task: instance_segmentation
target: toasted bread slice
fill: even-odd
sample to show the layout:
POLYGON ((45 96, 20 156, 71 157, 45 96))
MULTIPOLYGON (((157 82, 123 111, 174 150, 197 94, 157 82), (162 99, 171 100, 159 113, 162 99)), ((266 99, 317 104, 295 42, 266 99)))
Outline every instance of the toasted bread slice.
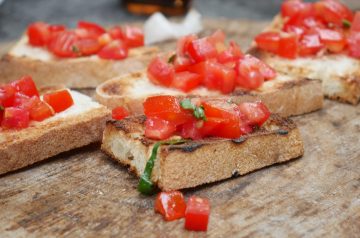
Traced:
MULTIPOLYGON (((297 77, 303 77, 311 79, 317 79, 322 81, 323 89, 324 94, 327 98, 353 104, 357 104, 360 100, 360 60, 352 58, 343 54, 332 54, 326 53, 320 56, 306 57, 300 57, 292 60, 280 57, 274 54, 267 52, 256 47, 254 43, 252 47, 248 52, 263 60, 278 71, 284 73, 297 77)), ((282 30, 283 20, 281 16, 276 16, 270 26, 264 30, 269 31, 278 31, 282 30)))
POLYGON ((250 91, 238 88, 232 93, 228 95, 224 95, 217 91, 211 91, 204 88, 199 88, 192 91, 187 94, 181 91, 152 84, 147 77, 145 72, 138 72, 115 78, 105 82, 97 87, 96 92, 96 100, 110 108, 118 106, 125 106, 132 114, 142 114, 142 103, 146 97, 156 95, 165 94, 183 97, 199 96, 204 97, 229 97, 233 102, 238 103, 248 101, 255 101, 260 100, 264 102, 271 112, 280 114, 282 116, 298 115, 314 111, 322 108, 323 103, 323 99, 321 86, 321 82, 316 80, 309 80, 305 78, 294 78, 283 75, 278 75, 276 79, 265 82, 262 87, 250 91))
POLYGON ((6 130, 0 131, 0 174, 15 170, 45 159, 63 152, 89 144, 101 140, 106 121, 110 116, 109 110, 105 107, 93 101, 89 97, 74 91, 70 91, 75 104, 68 109, 56 115, 41 122, 32 122, 28 128, 17 130, 6 130))
MULTIPOLYGON (((200 185, 222 180, 237 175, 242 175, 261 168, 302 156, 304 152, 303 143, 299 131, 296 126, 291 120, 282 118, 276 115, 272 115, 265 125, 251 134, 247 135, 235 140, 215 138, 211 138, 197 141, 191 141, 178 145, 162 145, 159 150, 151 178, 152 181, 157 184, 160 189, 167 191, 194 187, 200 185)), ((128 118, 121 121, 108 121, 103 135, 102 150, 112 158, 124 165, 128 165, 133 172, 138 176, 142 174, 149 158, 155 141, 148 139, 144 137, 144 116, 128 118)))
POLYGON ((29 45, 27 36, 23 36, 19 42, 0 60, 0 82, 7 83, 27 74, 32 75, 35 82, 39 87, 59 84, 63 84, 70 88, 93 88, 102 82, 121 74, 138 71, 144 68, 156 52, 158 51, 156 47, 140 47, 129 50, 129 57, 123 60, 103 60, 96 56, 83 57, 77 58, 57 58, 45 49, 38 47, 33 47, 29 45))

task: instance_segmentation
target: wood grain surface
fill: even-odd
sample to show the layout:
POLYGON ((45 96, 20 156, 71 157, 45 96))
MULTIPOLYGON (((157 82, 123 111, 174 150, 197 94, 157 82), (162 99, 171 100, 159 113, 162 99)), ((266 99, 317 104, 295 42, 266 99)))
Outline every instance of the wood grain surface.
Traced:
MULTIPOLYGON (((84 148, 65 153, 31 167, 0 177, 0 237, 360 237, 360 106, 352 106, 326 100, 324 109, 318 112, 294 118, 300 128, 305 144, 305 154, 302 158, 280 165, 272 166, 247 175, 185 191, 186 198, 193 194, 209 198, 211 202, 211 215, 208 233, 189 232, 184 230, 184 220, 164 222, 161 216, 153 212, 154 196, 148 197, 142 196, 136 191, 137 179, 124 168, 111 160, 99 150, 99 144, 90 145, 84 148)), ((230 37, 240 42, 244 48, 252 37, 264 27, 264 23, 231 20, 207 20, 206 25, 206 33, 219 27, 224 29, 230 37)), ((169 49, 174 43, 166 43, 162 46, 169 49)), ((85 92, 92 95, 91 89, 85 92)))

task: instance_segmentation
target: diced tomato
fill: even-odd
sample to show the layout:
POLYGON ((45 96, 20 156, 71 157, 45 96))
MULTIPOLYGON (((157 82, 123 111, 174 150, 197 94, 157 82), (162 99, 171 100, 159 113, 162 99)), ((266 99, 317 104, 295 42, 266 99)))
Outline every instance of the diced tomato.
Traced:
POLYGON ((153 83, 163 85, 169 87, 172 83, 174 79, 175 73, 174 67, 170 64, 168 64, 165 60, 158 56, 157 55, 150 63, 147 70, 147 75, 148 77, 153 83))
POLYGON ((27 30, 27 34, 29 39, 29 43, 34 46, 45 46, 48 42, 50 39, 51 34, 48 27, 49 27, 49 25, 43 22, 36 22, 31 24, 30 24, 27 30))
POLYGON ((40 100, 38 97, 32 97, 31 100, 31 105, 29 109, 30 117, 31 120, 38 121, 42 121, 54 115, 54 112, 50 105, 49 105, 45 102, 40 100))
POLYGON ((239 108, 240 112, 244 114, 246 116, 247 122, 249 125, 254 126, 260 126, 269 118, 270 114, 269 110, 267 108, 263 103, 259 102, 252 103, 248 102, 244 102, 246 103, 241 103, 239 104, 239 108))
POLYGON ((232 41, 230 41, 230 46, 226 49, 220 53, 218 54, 217 59, 219 63, 223 64, 227 64, 233 62, 235 62, 244 56, 239 46, 236 42, 232 41))
POLYGON ((205 37, 200 39, 194 40, 190 43, 187 49, 187 52, 192 59, 196 62, 201 62, 208 59, 215 58, 217 55, 217 51, 214 45, 205 37))
POLYGON ((82 56, 87 56, 92 55, 97 53, 101 50, 102 46, 98 40, 99 39, 86 38, 84 39, 79 39, 76 43, 77 46, 79 51, 82 56))
POLYGON ((66 30, 66 27, 63 25, 53 24, 48 26, 48 30, 52 33, 56 33, 61 32, 66 30))
POLYGON ((243 62, 247 62, 255 68, 259 69, 260 72, 265 79, 266 80, 272 79, 276 77, 276 71, 271 67, 267 64, 259 59, 251 55, 247 54, 243 59, 240 60, 243 62))
POLYGON ((129 48, 135 47, 139 47, 144 45, 144 34, 142 30, 140 28, 132 26, 125 26, 123 31, 124 33, 125 38, 125 42, 129 48))
POLYGON ((106 32, 104 28, 101 26, 95 23, 86 21, 79 21, 77 25, 78 28, 80 29, 84 29, 89 33, 89 37, 93 37, 96 38, 105 33, 106 32))
POLYGON ((106 33, 102 34, 102 35, 98 37, 98 41, 99 43, 102 47, 108 44, 113 40, 109 33, 106 33))
POLYGON ((283 17, 292 17, 299 13, 301 10, 305 8, 305 3, 301 0, 287 0, 283 2, 281 6, 281 13, 283 17))
POLYGON ((108 31, 108 32, 110 35, 112 39, 116 39, 123 40, 125 38, 124 33, 121 27, 119 26, 115 26, 111 28, 108 31))
POLYGON ((178 191, 172 191, 170 192, 161 192, 157 195, 155 203, 155 211, 163 215, 163 216, 166 221, 170 221, 178 219, 185 217, 186 203, 184 197, 182 193, 178 191))
POLYGON ((227 49, 226 45, 225 44, 225 33, 221 30, 216 30, 211 36, 207 37, 207 39, 215 48, 218 54, 221 53, 227 49))
POLYGON ((0 106, 7 107, 9 107, 13 105, 15 97, 16 89, 10 84, 6 84, 8 85, 4 85, 0 86, 0 106))
POLYGON ((335 30, 323 29, 318 29, 319 34, 320 36, 321 42, 323 42, 328 50, 331 52, 338 53, 342 51, 345 47, 347 43, 345 36, 343 33, 335 30))
POLYGON ((323 48, 323 44, 320 42, 320 38, 317 32, 311 32, 304 34, 301 38, 299 44, 299 55, 301 56, 305 56, 314 55, 323 48))
POLYGON ((208 226, 210 211, 210 204, 208 200, 207 199, 194 196, 193 196, 188 199, 186 210, 185 213, 185 229, 189 230, 198 231, 206 231, 208 226))
POLYGON ((39 93, 33 80, 31 76, 24 76, 21 78, 11 83, 11 84, 16 90, 16 91, 21 93, 30 97, 35 96, 39 97, 39 93))
POLYGON ((143 104, 144 108, 144 114, 148 117, 157 117, 175 124, 175 125, 179 125, 184 123, 192 119, 193 117, 190 111, 181 108, 179 101, 176 97, 172 96, 162 95, 154 96, 147 98, 143 104))
POLYGON ((177 42, 176 51, 177 57, 180 57, 187 56, 187 51, 191 42, 198 39, 196 35, 188 35, 180 38, 177 42))
POLYGON ((203 128, 204 121, 199 121, 195 119, 193 119, 181 125, 180 131, 180 135, 182 138, 196 140, 203 138, 206 135, 210 135, 210 133, 204 134, 203 128))
POLYGON ((24 108, 28 110, 29 110, 31 106, 30 103, 30 99, 32 98, 19 92, 16 92, 14 98, 14 100, 12 106, 15 107, 19 107, 24 108))
POLYGON ((43 95, 43 100, 53 108, 56 113, 62 112, 70 107, 74 104, 73 99, 69 91, 65 89, 64 90, 60 90, 55 92, 49 93, 43 95))
POLYGON ((297 42, 297 36, 294 34, 282 34, 279 43, 278 55, 283 57, 292 59, 296 58, 297 54, 298 47, 297 42))
POLYGON ((258 47, 265 50, 275 53, 277 53, 279 48, 280 36, 281 35, 277 32, 265 32, 256 36, 255 41, 256 42, 258 47))
POLYGON ((360 31, 358 32, 354 31, 349 35, 348 40, 348 45, 349 55, 356 58, 360 58, 360 31))
POLYGON ((353 18, 353 14, 351 10, 346 6, 339 1, 337 0, 322 0, 315 3, 315 8, 317 16, 318 17, 324 20, 325 22, 334 24, 334 25, 342 27, 341 26, 343 25, 343 21, 344 19, 349 21, 352 22, 353 18))
POLYGON ((121 106, 119 106, 115 108, 112 111, 112 118, 116 120, 121 120, 128 116, 129 116, 129 112, 123 107, 121 106))
MULTIPOLYGON (((305 32, 306 31, 305 27, 300 26, 290 25, 285 24, 283 28, 284 31, 288 33, 292 33, 296 35, 300 38, 305 32)), ((276 53, 278 52, 273 52, 276 53)))
POLYGON ((186 56, 181 56, 177 55, 174 57, 176 57, 173 64, 175 71, 176 72, 180 72, 187 71, 189 66, 193 65, 192 64, 192 59, 186 56))
POLYGON ((357 11, 355 14, 351 27, 351 31, 354 32, 360 32, 360 11, 357 11))
POLYGON ((179 89, 185 92, 188 92, 199 86, 201 83, 201 79, 200 75, 186 71, 182 72, 174 73, 176 74, 172 83, 172 87, 179 89))
POLYGON ((3 119, 1 125, 3 128, 12 129, 19 129, 28 127, 30 119, 29 118, 29 113, 26 109, 20 108, 11 107, 7 107, 6 109, 5 107, 3 119))
POLYGON ((79 50, 77 46, 76 45, 78 38, 78 36, 72 31, 62 31, 64 32, 60 32, 52 37, 48 45, 48 49, 57 56, 60 57, 74 57, 79 56, 79 50))
POLYGON ((128 50, 127 46, 123 41, 119 40, 114 40, 107 45, 102 48, 98 53, 98 56, 103 59, 107 59, 120 60, 128 57, 128 50))
POLYGON ((149 117, 146 119, 145 126, 145 136, 148 138, 158 140, 163 140, 168 138, 173 135, 177 128, 176 129, 176 124, 160 118, 156 117, 149 117))

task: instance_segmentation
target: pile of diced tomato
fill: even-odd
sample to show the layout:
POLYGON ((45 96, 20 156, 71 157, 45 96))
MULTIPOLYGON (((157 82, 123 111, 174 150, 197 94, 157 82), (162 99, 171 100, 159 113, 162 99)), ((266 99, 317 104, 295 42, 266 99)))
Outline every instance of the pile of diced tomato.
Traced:
POLYGON ((179 135, 183 138, 200 139, 205 137, 238 138, 242 135, 251 133, 255 127, 259 127, 269 118, 270 113, 266 106, 260 102, 249 103, 251 102, 237 104, 229 102, 225 99, 208 99, 204 100, 196 99, 192 99, 191 102, 195 107, 203 112, 203 117, 200 119, 194 116, 194 111, 182 108, 181 100, 173 96, 161 95, 163 96, 155 96, 147 98, 144 103, 144 112, 147 118, 145 124, 145 136, 152 139, 163 140, 175 135, 179 135))
POLYGON ((162 192, 157 195, 155 203, 155 211, 159 213, 163 216, 166 221, 172 221, 178 219, 185 218, 185 228, 189 230, 198 231, 206 231, 208 226, 210 211, 210 204, 207 199, 194 196, 190 197, 186 204, 184 197, 182 193, 178 191, 172 191, 170 192, 162 192))
POLYGON ((350 9, 338 0, 321 0, 314 3, 303 2, 302 0, 287 0, 282 4, 281 11, 282 18, 284 22, 283 27, 281 32, 265 32, 258 35, 255 40, 259 48, 263 49, 276 54, 282 57, 293 59, 299 56, 310 56, 325 52, 334 53, 344 53, 356 58, 360 58, 360 12, 353 13, 350 9))
POLYGON ((61 90, 43 95, 42 100, 39 96, 39 93, 31 77, 29 76, 25 76, 20 79, 8 84, 0 86, 0 129, 18 129, 25 128, 29 126, 30 121, 42 121, 52 116, 56 113, 63 111, 73 105, 73 100, 71 95, 68 90, 61 90))
POLYGON ((129 48, 144 46, 144 37, 143 32, 139 27, 125 26, 123 27, 115 26, 107 30, 101 26, 95 23, 84 21, 79 21, 75 29, 71 29, 67 28, 63 25, 53 25, 42 22, 36 22, 30 25, 27 30, 29 41, 32 46, 45 47, 56 56, 61 57, 76 57, 96 55, 103 59, 110 59, 119 60, 127 57, 129 48))
POLYGON ((253 56, 243 54, 240 48, 235 42, 231 41, 229 45, 225 45, 225 35, 222 31, 218 30, 211 36, 200 38, 194 35, 186 36, 178 40, 177 45, 176 52, 166 55, 155 57, 150 63, 147 70, 148 77, 153 83, 168 87, 175 88, 187 92, 201 86, 205 87, 212 90, 218 90, 225 94, 231 93, 237 86, 247 89, 255 89, 261 86, 265 80, 273 79, 276 75, 275 71, 268 65, 253 56))

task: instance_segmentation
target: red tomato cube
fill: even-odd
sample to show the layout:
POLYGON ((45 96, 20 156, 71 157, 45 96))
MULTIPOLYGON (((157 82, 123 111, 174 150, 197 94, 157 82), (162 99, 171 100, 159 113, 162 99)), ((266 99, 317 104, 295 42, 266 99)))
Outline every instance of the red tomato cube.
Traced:
POLYGON ((325 22, 334 24, 334 25, 342 27, 344 18, 345 19, 349 21, 352 22, 353 18, 353 14, 351 10, 346 6, 344 4, 337 0, 323 0, 315 3, 315 8, 317 17, 324 20, 325 22))
POLYGON ((48 42, 50 40, 51 34, 48 27, 49 27, 49 25, 43 22, 36 22, 31 24, 30 24, 27 30, 27 35, 29 39, 29 43, 34 46, 45 46, 48 42))
POLYGON ((175 71, 173 66, 169 64, 163 59, 158 56, 157 55, 150 63, 147 70, 147 75, 151 82, 169 87, 172 83, 174 79, 175 71))
POLYGON ((102 48, 98 53, 98 56, 103 59, 115 60, 119 60, 127 58, 128 54, 128 48, 126 44, 121 40, 114 40, 107 45, 102 48))
POLYGON ((198 39, 191 42, 188 47, 187 52, 192 59, 196 62, 201 62, 208 59, 217 57, 217 51, 215 47, 208 39, 209 38, 200 38, 202 39, 198 39))
POLYGON ((29 117, 29 113, 30 112, 25 109, 21 108, 10 107, 6 107, 4 111, 3 119, 1 125, 3 128, 10 129, 19 129, 28 127, 30 119, 29 117))
POLYGON ((155 203, 155 211, 163 215, 163 216, 166 221, 170 221, 182 218, 185 216, 186 205, 184 197, 182 193, 178 191, 172 191, 170 192, 161 192, 157 195, 155 203))
POLYGON ((286 34, 282 35, 280 39, 279 44, 278 54, 283 57, 292 59, 296 58, 297 54, 298 45, 297 44, 297 36, 294 34, 286 34))
POLYGON ((199 74, 188 72, 190 71, 185 71, 176 73, 174 79, 172 83, 172 87, 179 89, 185 92, 188 92, 194 89, 200 85, 201 83, 201 77, 199 74))
POLYGON ((277 32, 265 32, 256 36, 255 41, 256 42, 258 47, 265 50, 275 53, 279 52, 278 51, 280 39, 280 34, 277 32))
POLYGON ((310 33, 304 34, 301 38, 299 45, 299 55, 304 56, 314 55, 323 48, 323 44, 320 42, 320 38, 318 34, 316 32, 312 32, 310 33))
POLYGON ((263 103, 259 102, 252 103, 248 102, 246 102, 239 104, 239 106, 240 112, 245 115, 246 119, 246 122, 251 126, 259 126, 259 127, 269 118, 271 113, 270 113, 268 109, 263 103))
POLYGON ((124 37, 126 45, 130 48, 143 46, 144 44, 144 34, 142 30, 140 28, 132 26, 125 26, 124 29, 124 37))
POLYGON ((9 107, 13 105, 15 97, 16 90, 15 87, 9 84, 5 85, 0 86, 0 105, 4 107, 9 107))
POLYGON ((116 120, 121 120, 130 115, 129 114, 129 113, 124 107, 120 106, 115 108, 112 111, 112 118, 116 120))
POLYGON ((166 120, 161 119, 156 117, 148 117, 145 122, 145 136, 148 138, 158 140, 163 140, 168 138, 172 136, 176 130, 177 129, 175 124, 166 120))
POLYGON ((360 11, 357 11, 355 14, 351 27, 351 31, 353 31, 360 32, 360 11))
POLYGON ((349 55, 356 58, 360 58, 360 31, 358 32, 352 31, 348 38, 348 43, 349 55))
POLYGON ((65 90, 62 90, 50 93, 43 95, 43 100, 53 108, 56 113, 62 112, 70 107, 74 104, 73 99, 70 93, 67 89, 63 89, 65 90))
POLYGON ((325 44, 326 48, 331 52, 338 53, 342 51, 345 47, 347 43, 345 36, 342 32, 334 30, 324 29, 320 29, 318 30, 320 37, 321 41, 325 44))
POLYGON ((32 97, 31 99, 29 111, 30 115, 30 119, 36 121, 42 121, 54 115, 55 114, 51 106, 49 105, 45 102, 36 97, 32 97))
POLYGON ((15 88, 17 92, 21 92, 20 93, 30 97, 35 96, 39 97, 39 93, 35 84, 31 76, 24 76, 21 78, 11 83, 11 85, 15 88))
POLYGON ((188 199, 185 215, 185 229, 189 230, 198 231, 206 231, 208 226, 210 211, 210 204, 208 200, 207 199, 194 196, 193 196, 188 199))

